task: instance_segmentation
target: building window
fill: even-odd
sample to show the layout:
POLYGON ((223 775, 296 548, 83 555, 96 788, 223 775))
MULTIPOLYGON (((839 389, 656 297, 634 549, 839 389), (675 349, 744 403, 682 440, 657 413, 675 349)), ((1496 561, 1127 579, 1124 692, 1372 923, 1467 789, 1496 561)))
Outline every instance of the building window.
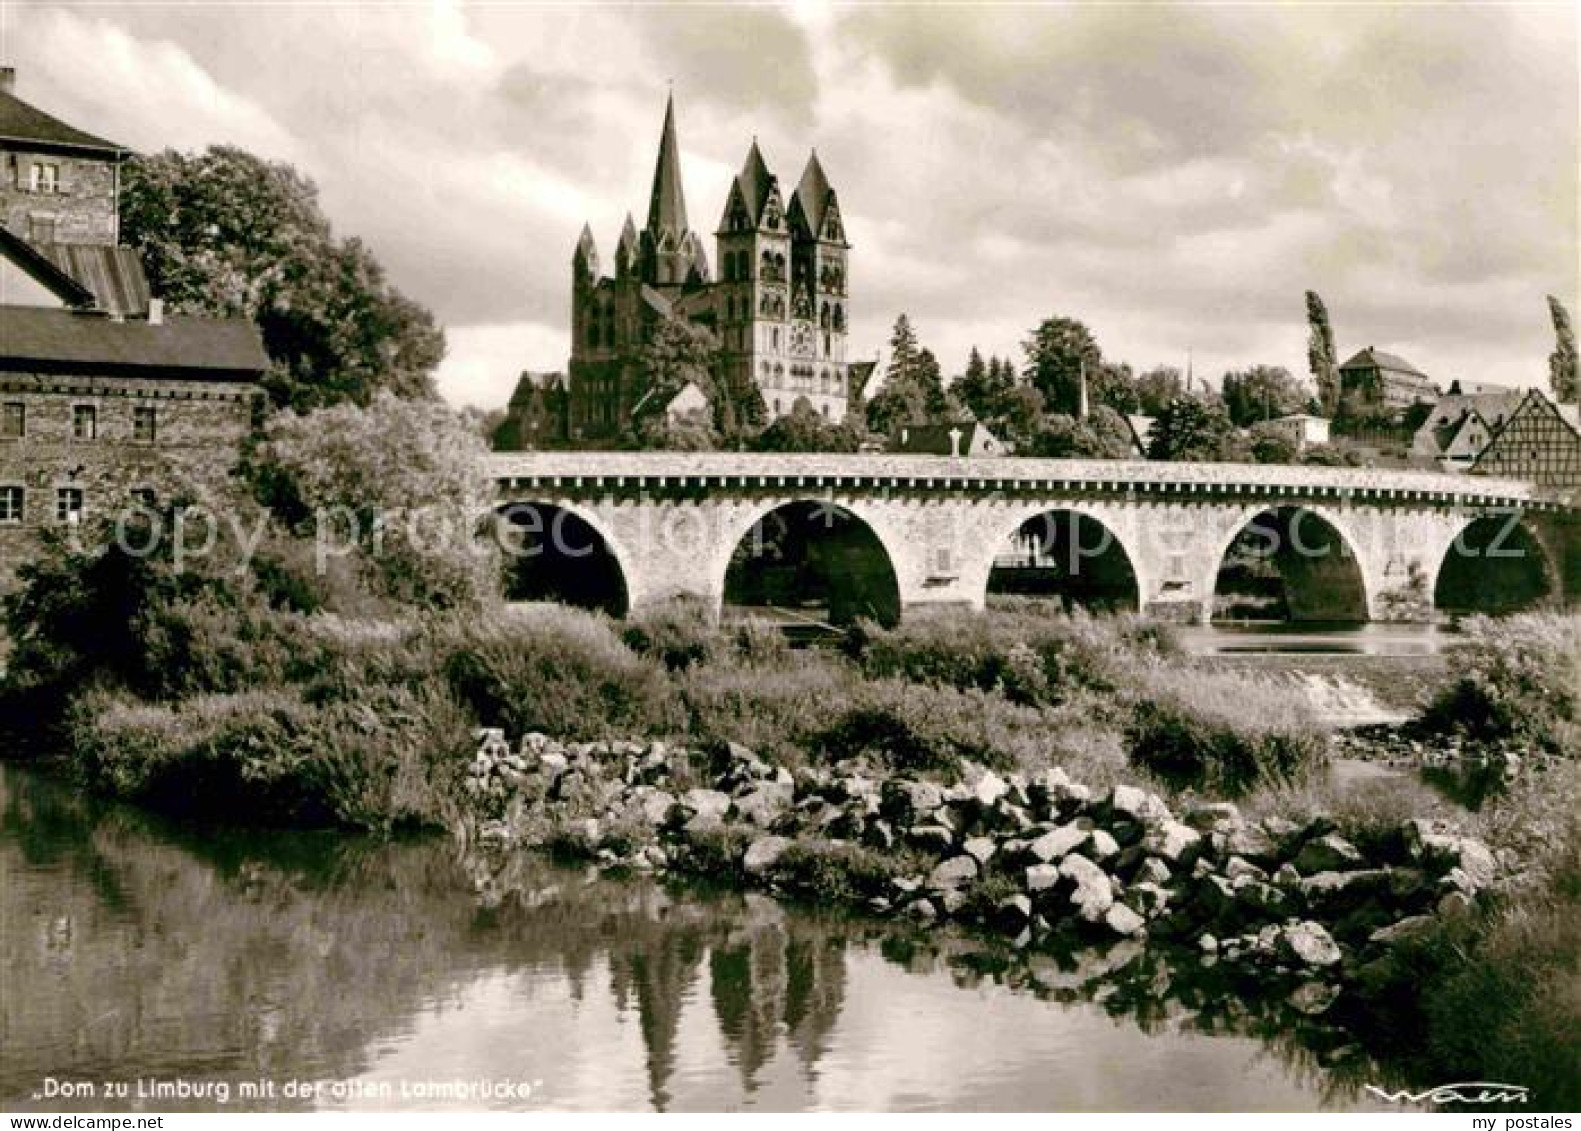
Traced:
POLYGON ((0 438, 9 439, 21 439, 26 437, 26 405, 21 402, 6 402, 0 409, 0 438))
POLYGON ((59 165, 54 163, 34 162, 31 167, 30 186, 34 193, 54 194, 60 192, 60 172, 59 165))
POLYGON ((81 524, 84 508, 84 494, 82 488, 64 487, 57 490, 57 508, 56 513, 57 521, 72 525, 81 524))
POLYGON ((28 241, 37 244, 45 244, 54 242, 56 227, 56 221, 53 216, 31 215, 28 219, 28 241))
POLYGON ((24 520, 25 502, 24 488, 17 486, 2 486, 0 490, 0 524, 19 524, 24 520))
POLYGON ((95 405, 75 405, 73 409, 73 435, 76 440, 83 441, 96 439, 97 433, 97 411, 95 405))
POLYGON ((148 443, 154 442, 156 438, 156 410, 154 406, 133 406, 133 438, 135 442, 148 443))

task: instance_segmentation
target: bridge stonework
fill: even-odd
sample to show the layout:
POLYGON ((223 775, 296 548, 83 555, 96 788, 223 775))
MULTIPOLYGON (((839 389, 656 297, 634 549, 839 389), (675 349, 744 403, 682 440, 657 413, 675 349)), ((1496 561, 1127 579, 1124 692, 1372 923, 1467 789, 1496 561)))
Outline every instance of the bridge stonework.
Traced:
MULTIPOLYGON (((895 576, 903 613, 938 606, 983 607, 995 557, 1027 520, 1058 510, 1096 519, 1123 549, 1136 579, 1141 608, 1172 619, 1202 620, 1211 613, 1216 577, 1226 552, 1242 527, 1272 508, 1297 508, 1313 518, 1311 541, 1325 523, 1341 536, 1336 570, 1352 559, 1361 579, 1369 620, 1430 619, 1436 576, 1457 537, 1476 519, 1494 515, 1523 523, 1545 550, 1545 569, 1568 599, 1576 597, 1576 510, 1522 482, 1416 472, 1257 465, 853 455, 849 456, 694 453, 544 452, 487 456, 500 503, 551 504, 585 520, 600 534, 620 567, 633 610, 685 594, 720 607, 732 554, 760 520, 784 505, 802 502, 842 509, 866 525, 881 543, 895 576)), ((1306 619, 1326 619, 1319 604, 1306 619)))

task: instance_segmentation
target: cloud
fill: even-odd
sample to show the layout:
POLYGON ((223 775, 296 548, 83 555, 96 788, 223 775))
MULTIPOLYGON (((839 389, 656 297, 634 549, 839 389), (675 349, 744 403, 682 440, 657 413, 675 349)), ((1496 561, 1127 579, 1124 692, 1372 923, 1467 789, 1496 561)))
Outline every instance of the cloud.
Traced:
POLYGON ((145 148, 228 142, 291 161, 314 179, 338 232, 364 237, 404 291, 433 308, 449 332, 445 393, 475 403, 506 396, 519 369, 564 365, 569 255, 585 219, 608 262, 625 212, 643 221, 666 82, 674 79, 691 223, 711 234, 732 176, 754 134, 788 192, 814 145, 839 192, 852 243, 852 356, 871 357, 902 310, 951 371, 973 346, 1013 355, 1031 326, 1053 313, 1086 320, 1108 353, 1140 368, 1193 355, 1199 375, 1262 361, 1304 370, 1303 290, 1320 290, 1334 315, 1341 346, 1390 346, 1438 377, 1540 381, 1551 344, 1543 294, 1577 303, 1578 38, 1574 11, 1534 7, 1100 5, 935 7, 841 6, 807 1, 787 7, 394 5, 0 7, 4 53, 20 67, 23 94, 87 129, 145 148))

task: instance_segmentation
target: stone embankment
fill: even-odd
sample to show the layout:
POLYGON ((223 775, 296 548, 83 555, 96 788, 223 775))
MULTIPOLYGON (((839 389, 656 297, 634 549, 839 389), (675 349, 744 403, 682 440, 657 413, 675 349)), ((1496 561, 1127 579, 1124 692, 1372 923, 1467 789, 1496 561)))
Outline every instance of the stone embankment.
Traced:
POLYGON ((952 921, 999 933, 1023 949, 1147 939, 1264 977, 1289 976, 1320 997, 1385 972, 1393 949, 1433 932, 1436 917, 1469 914, 1476 894, 1495 880, 1499 866, 1486 845, 1431 822, 1415 820, 1371 838, 1365 852, 1340 835, 1331 820, 1247 819, 1230 803, 1204 803, 1177 813, 1155 794, 1123 784, 1098 794, 1054 768, 1023 776, 968 766, 959 783, 945 785, 919 777, 876 774, 862 767, 774 768, 736 744, 705 753, 654 743, 617 742, 566 744, 532 733, 514 750, 499 731, 485 731, 468 780, 478 840, 506 846, 571 848, 609 868, 719 874, 771 891, 858 898, 873 912, 930 924, 952 921))

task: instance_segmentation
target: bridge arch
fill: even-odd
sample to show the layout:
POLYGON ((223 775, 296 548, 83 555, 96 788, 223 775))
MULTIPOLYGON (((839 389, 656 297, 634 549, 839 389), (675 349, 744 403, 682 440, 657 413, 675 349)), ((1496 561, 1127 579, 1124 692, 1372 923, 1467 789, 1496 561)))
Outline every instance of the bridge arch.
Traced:
POLYGON ((1062 501, 1018 510, 1012 522, 1001 523, 983 548, 990 554, 983 568, 980 591, 985 599, 1001 593, 1056 598, 1066 605, 1079 605, 1095 611, 1141 610, 1146 600, 1143 579, 1144 560, 1121 533, 1113 516, 1080 502, 1062 501))
POLYGON ((719 579, 717 587, 722 607, 778 609, 796 619, 822 620, 839 625, 864 617, 889 626, 900 621, 902 559, 891 534, 858 508, 819 498, 791 498, 748 509, 722 540, 722 556, 709 576, 719 579))
POLYGON ((1367 622, 1372 614, 1373 585, 1363 542, 1349 522, 1333 509, 1299 504, 1247 508, 1242 511, 1214 555, 1205 592, 1210 595, 1206 612, 1208 619, 1367 622))
POLYGON ((625 552, 599 517, 585 508, 558 502, 523 499, 505 503, 496 508, 496 535, 503 554, 504 587, 506 600, 555 602, 624 617, 631 607, 631 569, 625 552))
POLYGON ((1501 615, 1529 609, 1564 592, 1559 566, 1549 545, 1518 510, 1473 516, 1460 526, 1439 560, 1433 576, 1433 609, 1454 615, 1474 613, 1501 615))

